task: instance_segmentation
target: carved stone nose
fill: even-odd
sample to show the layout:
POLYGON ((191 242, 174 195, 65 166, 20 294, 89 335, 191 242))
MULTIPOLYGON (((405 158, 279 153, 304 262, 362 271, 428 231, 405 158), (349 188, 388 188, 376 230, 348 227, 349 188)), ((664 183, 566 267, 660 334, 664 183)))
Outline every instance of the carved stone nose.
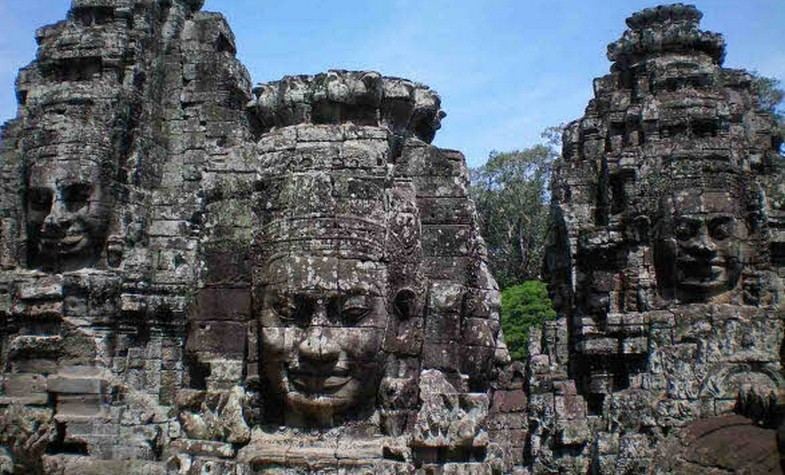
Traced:
POLYGON ((713 255, 717 250, 717 246, 711 238, 707 233, 702 233, 697 236, 691 241, 690 246, 691 250, 695 253, 702 255, 713 255))
POLYGON ((311 362, 328 363, 333 363, 338 359, 340 352, 340 348, 332 339, 325 329, 319 326, 311 326, 307 331, 306 336, 300 344, 298 348, 300 355, 311 362))
POLYGON ((44 221, 43 227, 43 231, 50 233, 64 232, 68 228, 70 224, 70 219, 67 217, 61 215, 57 216, 50 214, 44 221))
POLYGON ((327 307, 323 301, 320 300, 316 302, 310 322, 310 326, 322 326, 329 325, 329 319, 327 313, 327 307))
POLYGON ((63 210, 61 204, 55 201, 52 205, 51 211, 44 220, 44 229, 55 231, 65 229, 70 223, 71 219, 71 215, 63 210))

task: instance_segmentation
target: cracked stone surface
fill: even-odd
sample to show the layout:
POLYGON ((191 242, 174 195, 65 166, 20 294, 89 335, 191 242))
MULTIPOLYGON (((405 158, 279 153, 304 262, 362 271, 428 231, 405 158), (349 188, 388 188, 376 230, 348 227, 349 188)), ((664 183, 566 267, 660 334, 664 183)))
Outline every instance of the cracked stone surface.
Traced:
POLYGON ((547 267, 560 318, 533 332, 528 362, 511 362, 499 326, 499 291, 487 267, 462 153, 430 145, 445 116, 437 93, 424 85, 374 72, 335 70, 255 85, 236 57, 235 39, 222 15, 201 11, 202 0, 73 0, 67 19, 37 30, 38 54, 17 78, 18 115, 2 127, 0 163, 0 473, 248 474, 253 473, 430 473, 661 472, 777 468, 775 429, 781 415, 782 277, 785 252, 782 182, 771 117, 756 111, 748 73, 722 68, 723 37, 698 29, 699 11, 679 4, 633 14, 623 37, 608 48, 612 73, 595 81, 595 96, 582 119, 569 125, 553 182, 554 218, 547 267), (738 433, 750 442, 724 454, 738 433))
MULTIPOLYGON (((594 81, 595 94, 582 118, 567 125, 563 151, 554 171, 551 232, 546 267, 559 317, 535 336, 529 363, 529 419, 532 469, 608 473, 649 471, 703 473, 716 467, 752 470, 752 459, 743 455, 696 455, 699 451, 719 451, 721 436, 696 440, 703 448, 674 446, 672 440, 684 440, 699 421, 724 420, 732 414, 747 415, 750 428, 776 425, 783 384, 780 350, 782 343, 782 168, 773 118, 757 110, 749 73, 722 67, 725 44, 721 35, 699 30, 700 12, 693 6, 679 4, 643 10, 629 17, 623 37, 607 47, 612 72, 594 81), (671 465, 678 452, 684 465, 671 465)), ((773 430, 751 436, 750 446, 767 446, 754 440, 769 437, 767 448, 775 447, 773 430)), ((726 438, 736 430, 725 428, 726 438)))
POLYGON ((525 400, 521 379, 498 380, 509 362, 498 319, 499 291, 485 264, 485 250, 467 192, 468 175, 462 154, 430 145, 444 117, 439 96, 427 86, 373 72, 331 71, 313 76, 291 76, 255 87, 236 55, 234 36, 222 15, 201 11, 202 1, 75 0, 66 20, 37 30, 37 59, 20 71, 17 87, 18 115, 2 128, 0 211, 0 337, 0 469, 5 473, 170 473, 341 472, 408 473, 420 470, 477 473, 513 470, 524 450, 520 424, 499 422, 506 417, 522 422, 525 404, 491 405, 495 391, 513 401, 525 400), (503 430, 514 425, 518 431, 513 439, 503 430))

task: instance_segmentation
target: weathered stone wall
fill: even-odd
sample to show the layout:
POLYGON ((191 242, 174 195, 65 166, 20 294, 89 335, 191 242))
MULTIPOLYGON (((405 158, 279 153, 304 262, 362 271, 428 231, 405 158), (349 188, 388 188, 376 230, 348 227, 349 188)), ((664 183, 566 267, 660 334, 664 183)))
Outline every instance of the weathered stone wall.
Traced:
POLYGON ((471 203, 467 197, 467 175, 462 155, 429 146, 443 116, 438 95, 421 85, 375 73, 335 71, 315 76, 296 76, 256 87, 249 110, 259 127, 256 143, 246 149, 254 180, 246 202, 251 217, 252 318, 247 325, 250 337, 245 357, 245 384, 255 407, 250 443, 238 451, 238 461, 260 471, 285 466, 294 471, 333 470, 411 471, 416 467, 461 467, 465 470, 510 470, 523 445, 523 433, 510 440, 490 426, 494 416, 524 409, 490 404, 495 387, 509 389, 523 402, 522 383, 491 383, 509 357, 498 341, 498 292, 486 266, 471 203), (333 428, 315 439, 312 427, 333 428), (312 377, 323 372, 327 379, 312 377))
MULTIPOLYGON (((699 30, 700 13, 693 6, 676 5, 640 11, 627 20, 629 29, 607 49, 612 73, 594 81, 595 94, 583 118, 566 126, 563 153, 554 171, 552 229, 546 266, 559 317, 534 336, 529 363, 531 462, 535 471, 560 470, 609 473, 648 470, 677 459, 677 453, 655 455, 655 448, 690 431, 692 421, 741 412, 759 421, 772 423, 771 412, 783 383, 780 353, 782 338, 780 234, 782 159, 772 117, 758 111, 748 72, 722 68, 725 43, 720 35, 699 30)), ((693 470, 713 465, 699 457, 690 460, 693 470)), ((772 449, 774 432, 760 433, 772 449)), ((715 466, 729 469, 733 456, 715 466)))
POLYGON ((234 58, 233 35, 221 16, 198 11, 201 2, 97 1, 75 0, 66 20, 37 30, 39 48, 36 60, 21 71, 17 84, 20 112, 4 129, 2 149, 3 170, 2 295, 3 434, 4 470, 82 473, 97 460, 137 459, 137 464, 98 464, 111 473, 163 470, 162 451, 179 433, 171 412, 177 392, 190 384, 191 375, 183 350, 192 295, 201 282, 204 195, 201 172, 210 163, 226 156, 225 147, 250 136, 250 126, 242 108, 250 96, 250 82, 243 67, 234 58))
POLYGON ((246 71, 236 59, 233 34, 221 16, 200 11, 201 1, 78 0, 64 21, 38 30, 38 58, 19 73, 19 114, 3 128, 0 251, 1 342, 0 417, 3 472, 63 473, 248 473, 272 470, 301 473, 317 470, 406 473, 421 469, 478 473, 509 472, 522 462, 525 427, 522 365, 511 365, 498 328, 498 289, 486 266, 462 154, 429 145, 443 117, 438 95, 423 85, 370 72, 331 71, 317 76, 296 76, 252 88, 246 71))

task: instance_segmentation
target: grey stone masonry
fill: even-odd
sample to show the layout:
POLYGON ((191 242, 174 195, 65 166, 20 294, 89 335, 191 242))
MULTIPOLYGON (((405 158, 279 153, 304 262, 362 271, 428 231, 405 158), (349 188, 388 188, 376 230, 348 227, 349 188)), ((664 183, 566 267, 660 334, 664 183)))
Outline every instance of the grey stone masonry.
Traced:
POLYGON ((552 188, 552 223, 545 267, 559 317, 535 335, 529 360, 529 459, 533 472, 564 471, 606 473, 690 473, 742 469, 759 472, 778 467, 774 429, 783 383, 780 349, 783 341, 782 280, 785 269, 782 257, 782 158, 774 118, 758 110, 750 73, 722 67, 725 45, 722 35, 699 30, 700 13, 694 6, 678 4, 642 10, 627 19, 628 30, 607 48, 612 72, 594 81, 594 95, 582 118, 569 124, 564 132, 562 155, 555 167, 552 188), (730 415, 748 416, 742 429, 724 429, 740 423, 730 415))
POLYGON ((255 473, 459 471, 463 473, 509 472, 522 463, 525 428, 522 364, 511 364, 499 328, 499 291, 485 264, 485 251, 468 191, 468 174, 462 154, 430 145, 444 117, 439 96, 424 85, 371 72, 331 71, 313 76, 293 76, 254 87, 235 54, 234 36, 221 15, 201 11, 201 2, 180 0, 75 0, 66 20, 37 30, 38 56, 17 79, 18 115, 3 128, 0 164, 0 473, 255 473))

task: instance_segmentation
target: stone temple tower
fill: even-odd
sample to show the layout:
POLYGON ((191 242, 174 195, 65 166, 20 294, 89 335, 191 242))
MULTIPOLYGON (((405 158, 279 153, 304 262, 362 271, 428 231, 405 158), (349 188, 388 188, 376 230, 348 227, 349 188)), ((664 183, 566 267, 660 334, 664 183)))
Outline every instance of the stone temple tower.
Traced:
POLYGON ((510 362, 500 329, 498 288, 485 263, 485 248, 468 191, 468 174, 462 154, 430 145, 444 115, 438 94, 423 85, 373 72, 332 71, 314 76, 291 76, 252 88, 248 73, 237 59, 233 33, 221 15, 202 11, 196 0, 74 0, 66 20, 37 30, 38 57, 21 71, 17 82, 18 116, 2 128, 0 163, 0 473, 365 473, 461 470, 467 473, 507 472, 521 466, 525 434, 522 364, 510 362))
POLYGON ((594 81, 594 95, 582 118, 566 126, 562 156, 556 165, 552 187, 552 226, 546 265, 559 318, 534 339, 530 361, 530 426, 531 456, 535 469, 595 470, 608 473, 648 468, 662 461, 655 450, 668 440, 692 434, 682 458, 667 457, 682 464, 713 464, 694 455, 701 443, 702 428, 683 429, 696 420, 742 413, 763 423, 783 386, 779 351, 782 340, 783 211, 780 143, 772 117, 758 110, 749 73, 722 67, 726 47, 722 36, 699 29, 700 12, 694 7, 678 4, 643 10, 629 17, 623 37, 608 46, 611 73, 594 81))

